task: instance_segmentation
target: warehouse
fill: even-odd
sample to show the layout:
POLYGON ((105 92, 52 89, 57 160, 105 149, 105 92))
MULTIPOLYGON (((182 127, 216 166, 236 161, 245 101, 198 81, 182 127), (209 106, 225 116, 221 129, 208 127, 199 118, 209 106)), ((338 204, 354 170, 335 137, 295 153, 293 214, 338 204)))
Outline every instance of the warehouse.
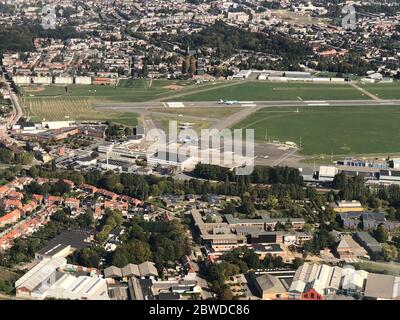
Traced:
POLYGON ((155 166, 159 165, 164 166, 171 166, 176 167, 181 171, 192 168, 195 164, 195 162, 194 157, 181 154, 176 154, 168 152, 159 151, 148 157, 147 160, 149 164, 155 166))
POLYGON ((62 233, 53 239, 42 249, 35 254, 35 259, 42 260, 46 258, 57 257, 66 257, 74 251, 78 249, 82 249, 91 245, 92 234, 89 232, 81 230, 77 230, 73 231, 67 231, 62 233))

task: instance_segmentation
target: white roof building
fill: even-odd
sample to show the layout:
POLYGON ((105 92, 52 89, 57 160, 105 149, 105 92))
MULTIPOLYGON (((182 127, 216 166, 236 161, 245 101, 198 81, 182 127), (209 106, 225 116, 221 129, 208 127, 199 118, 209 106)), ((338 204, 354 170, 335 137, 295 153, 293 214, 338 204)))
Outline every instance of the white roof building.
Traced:
POLYGON ((108 290, 106 280, 98 276, 81 276, 77 277, 71 274, 62 272, 68 261, 64 258, 57 257, 55 258, 46 258, 39 263, 19 279, 15 283, 17 297, 28 297, 41 300, 50 297, 60 299, 83 300, 109 300, 108 290))
POLYGON ((76 277, 70 274, 64 274, 53 286, 46 291, 46 297, 50 297, 59 299, 82 300, 109 300, 108 290, 107 283, 105 279, 98 276, 93 277, 87 276, 82 276, 76 277))
POLYGON ((345 266, 342 270, 342 274, 343 278, 342 283, 342 288, 343 290, 354 291, 361 291, 368 276, 368 272, 367 272, 363 270, 357 270, 352 266, 345 266))
POLYGON ((45 299, 45 291, 53 284, 57 281, 57 268, 63 267, 67 264, 67 260, 64 258, 53 258, 51 259, 45 259, 39 263, 35 266, 19 279, 15 282, 16 292, 17 296, 26 296, 34 298, 45 299))

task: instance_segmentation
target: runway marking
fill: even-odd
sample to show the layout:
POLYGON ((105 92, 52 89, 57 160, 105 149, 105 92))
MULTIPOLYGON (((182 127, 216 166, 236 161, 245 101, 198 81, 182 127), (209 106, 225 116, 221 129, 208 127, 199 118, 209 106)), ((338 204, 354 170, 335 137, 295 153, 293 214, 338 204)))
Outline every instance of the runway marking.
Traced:
POLYGON ((257 105, 253 103, 254 104, 242 104, 242 107, 256 107, 257 105))
POLYGON ((309 103, 306 105, 311 106, 330 106, 330 104, 328 103, 309 103))

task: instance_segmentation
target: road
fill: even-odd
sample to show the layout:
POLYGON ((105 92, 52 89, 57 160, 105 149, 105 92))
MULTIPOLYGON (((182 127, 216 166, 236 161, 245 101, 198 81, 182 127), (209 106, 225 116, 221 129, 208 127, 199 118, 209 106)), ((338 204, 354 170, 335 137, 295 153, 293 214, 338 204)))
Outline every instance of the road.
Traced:
POLYGON ((382 101, 379 97, 358 86, 356 83, 353 82, 349 84, 351 85, 351 86, 357 90, 358 90, 364 94, 364 95, 368 96, 372 99, 376 101, 382 101))
POLYGON ((12 128, 20 119, 23 115, 23 111, 22 107, 21 107, 17 96, 13 90, 9 81, 4 81, 4 83, 10 96, 11 101, 13 106, 13 109, 11 113, 11 116, 7 118, 5 122, 6 126, 6 130, 2 131, 0 131, 0 138, 7 141, 12 144, 14 144, 14 143, 18 145, 18 141, 15 140, 8 135, 7 130, 12 128))

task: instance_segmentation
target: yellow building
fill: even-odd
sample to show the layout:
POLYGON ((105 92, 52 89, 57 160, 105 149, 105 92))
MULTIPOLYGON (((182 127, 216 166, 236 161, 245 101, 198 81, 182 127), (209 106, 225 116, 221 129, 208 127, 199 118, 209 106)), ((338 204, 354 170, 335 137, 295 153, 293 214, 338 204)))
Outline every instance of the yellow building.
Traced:
POLYGON ((333 204, 333 208, 335 212, 339 213, 350 212, 362 212, 365 210, 364 209, 359 201, 339 201, 341 202, 336 202, 333 204))

